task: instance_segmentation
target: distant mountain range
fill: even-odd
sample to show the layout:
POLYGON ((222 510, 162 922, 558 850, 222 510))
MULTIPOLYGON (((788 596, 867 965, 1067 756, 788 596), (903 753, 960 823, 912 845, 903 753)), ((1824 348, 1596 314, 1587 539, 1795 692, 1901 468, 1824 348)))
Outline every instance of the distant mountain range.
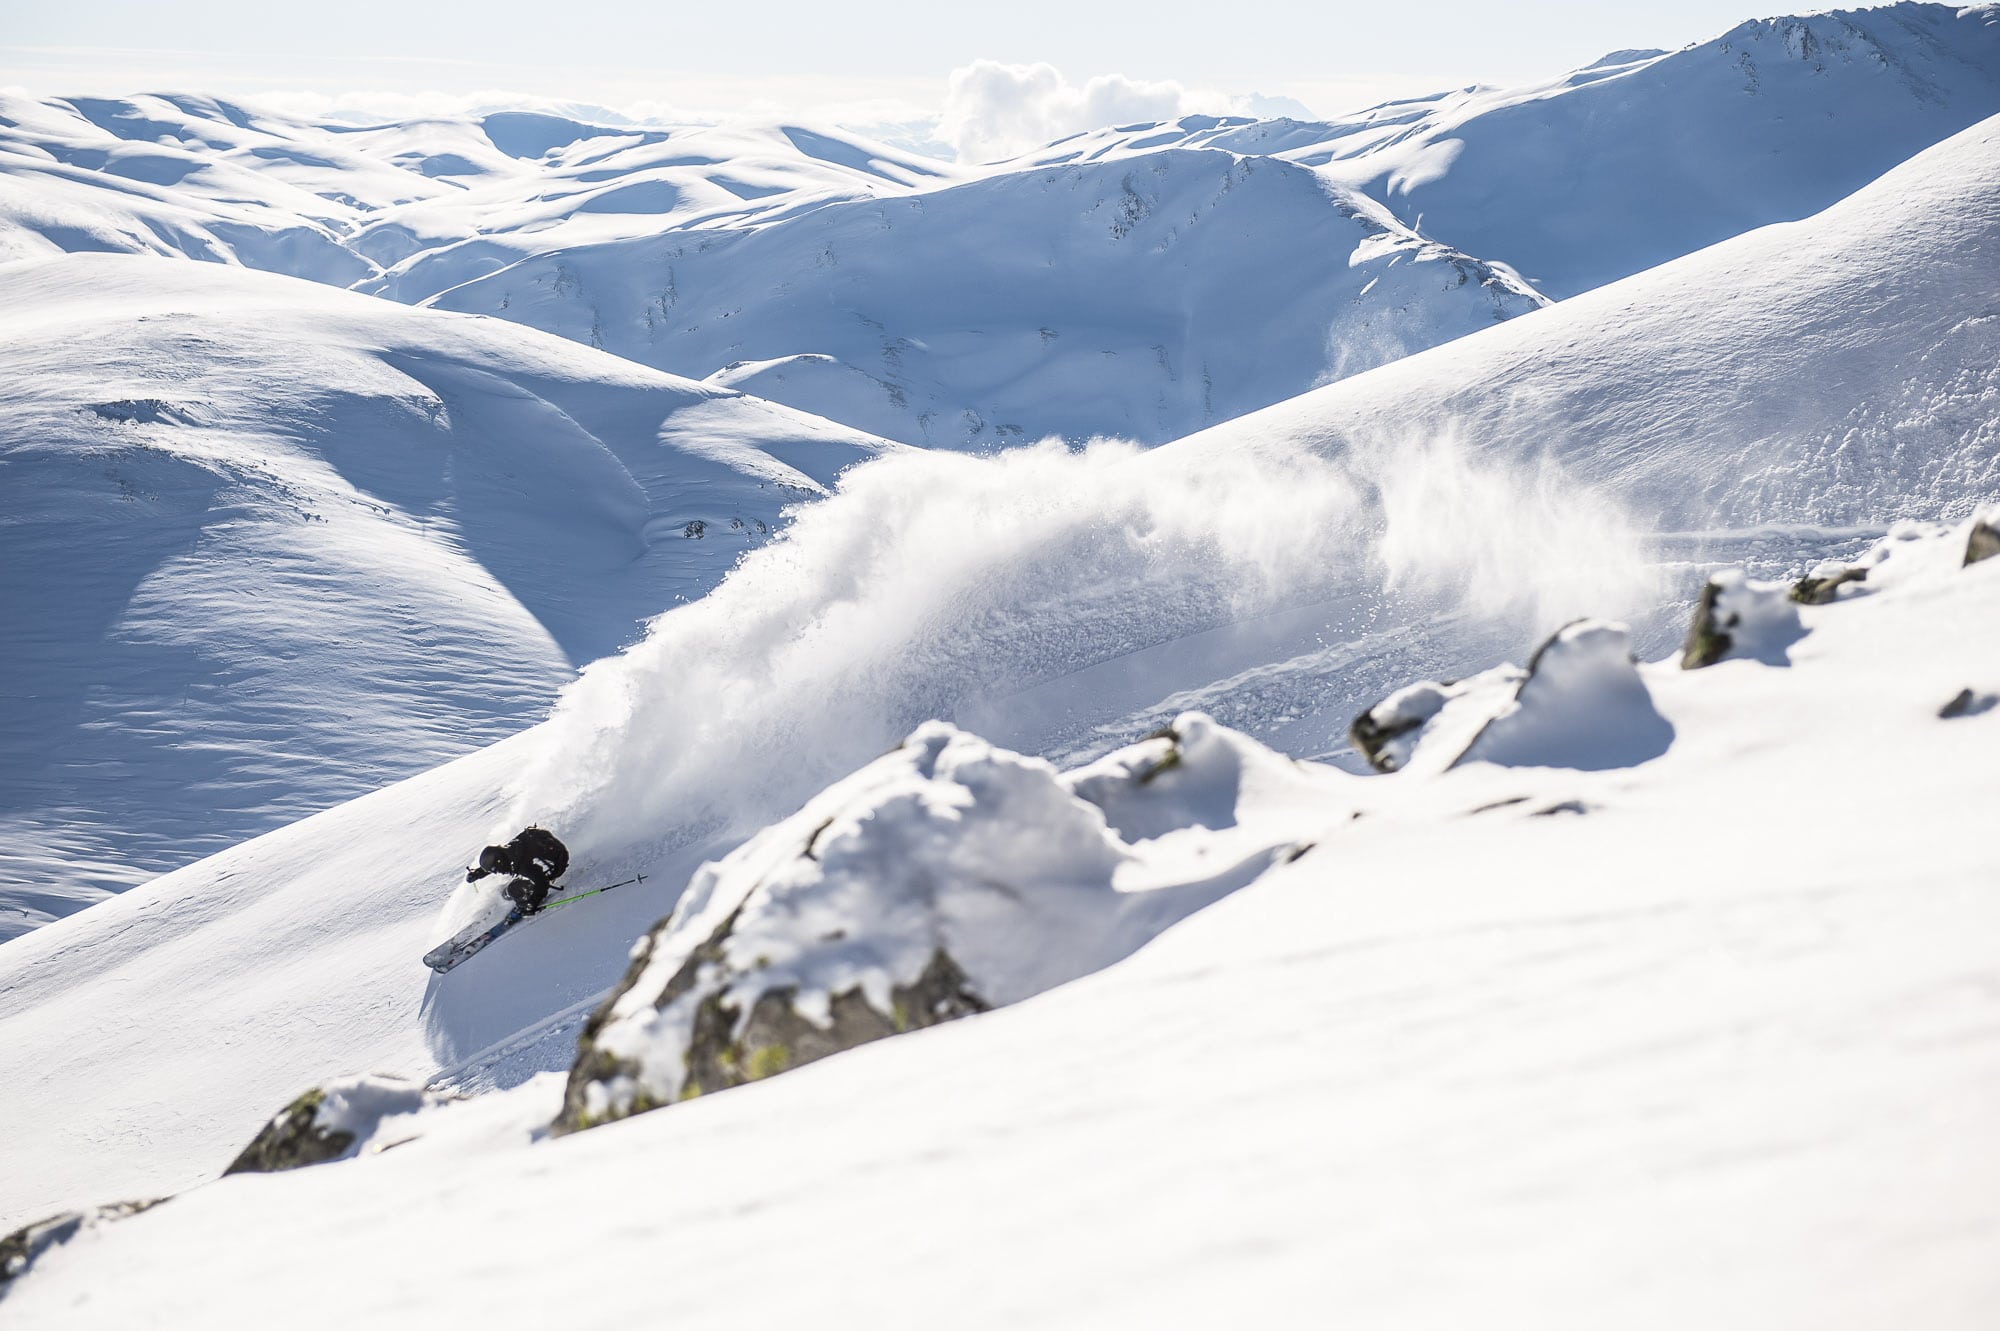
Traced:
POLYGON ((1452 91, 1323 122, 1207 117, 1091 132, 989 167, 951 165, 827 127, 643 129, 523 112, 373 126, 301 121, 201 97, 0 101, 0 255, 110 249, 231 262, 536 326, 687 378, 714 379, 904 443, 988 450, 1047 435, 1165 441, 1652 266, 1754 227, 1809 216, 1924 147, 2000 110, 2000 8, 1906 4, 1752 23, 1676 53, 1621 52, 1545 85, 1452 91))

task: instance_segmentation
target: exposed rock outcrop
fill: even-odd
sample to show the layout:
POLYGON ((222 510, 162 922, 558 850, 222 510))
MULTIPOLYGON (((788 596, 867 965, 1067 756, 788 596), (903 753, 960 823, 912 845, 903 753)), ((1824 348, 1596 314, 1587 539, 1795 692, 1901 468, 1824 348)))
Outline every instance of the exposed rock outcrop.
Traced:
POLYGON ((386 1119, 413 1115, 452 1098, 399 1079, 379 1076, 359 1076, 306 1091, 273 1117, 224 1171, 225 1175, 249 1172, 277 1172, 336 1160, 360 1153, 370 1145, 386 1119))
POLYGON ((1420 682, 1395 692, 1356 719, 1349 735, 1378 771, 1442 772, 1466 762, 1491 762, 1506 766, 1557 766, 1590 769, 1630 765, 1659 755, 1672 740, 1672 728, 1654 707, 1631 653, 1629 633, 1623 625, 1582 619, 1560 630, 1540 645, 1525 668, 1504 665, 1459 682, 1420 682))
POLYGON ((1996 521, 1982 518, 1974 520, 1969 531, 1962 565, 1969 566, 2000 554, 2000 525, 1996 525, 1996 521))
POLYGON ((1815 569, 1813 573, 1795 583, 1789 591, 1790 599, 1799 604, 1820 605, 1833 603, 1841 587, 1864 582, 1868 576, 1868 569, 1849 565, 1831 564, 1815 569))
POLYGON ((1119 960, 1186 915, 1251 881, 1294 848, 1276 838, 1254 837, 1244 853, 1177 859, 1166 869, 1149 857, 1155 840, 1191 829, 1235 829, 1245 783, 1350 781, 1343 773, 1300 767, 1198 714, 1184 714, 1168 730, 1069 774, 935 722, 696 876, 676 911, 640 941, 625 979, 586 1025, 556 1127, 569 1132, 767 1077, 856 1046, 1011 1003, 1119 960), (1128 869, 1148 870, 1143 891, 1117 883, 1128 869))
POLYGON ((1787 647, 1802 634, 1794 597, 1781 585, 1750 581, 1740 570, 1730 569, 1715 574, 1704 587, 1682 650, 1680 665, 1685 670, 1704 668, 1731 656, 1752 658, 1771 664, 1784 664, 1787 647))
POLYGON ((40 1256, 87 1230, 141 1213, 167 1199, 150 1199, 98 1206, 80 1211, 66 1212, 23 1227, 0 1239, 0 1299, 4 1297, 11 1282, 23 1275, 40 1256))
POLYGON ((1356 717, 1349 727, 1349 739, 1377 772, 1389 773, 1408 769, 1422 745, 1428 770, 1445 770, 1456 760, 1491 715, 1517 693, 1528 672, 1509 663, 1460 681, 1421 681, 1401 688, 1356 717))

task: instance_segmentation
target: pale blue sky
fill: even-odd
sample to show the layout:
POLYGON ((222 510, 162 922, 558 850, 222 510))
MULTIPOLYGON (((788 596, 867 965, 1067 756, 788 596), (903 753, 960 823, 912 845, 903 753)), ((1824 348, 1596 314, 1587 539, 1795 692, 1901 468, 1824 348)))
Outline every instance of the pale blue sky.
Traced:
POLYGON ((1477 81, 1505 83, 1560 72, 1618 48, 1683 46, 1775 9, 1752 8, 1757 0, 1636 0, 1621 4, 1542 0, 1506 11, 1488 2, 1445 0, 1398 4, 1383 0, 1163 0, 1118 6, 1044 0, 977 6, 894 0, 842 7, 798 0, 689 4, 665 0, 493 0, 473 5, 368 0, 302 5, 279 0, 95 0, 86 4, 0 0, 0 81, 50 93, 190 89, 244 96, 259 92, 462 96, 498 90, 619 107, 645 105, 710 113, 837 113, 844 107, 935 115, 950 71, 977 59, 1051 64, 1076 83, 1107 73, 1229 94, 1289 96, 1327 115, 1384 99, 1477 81))

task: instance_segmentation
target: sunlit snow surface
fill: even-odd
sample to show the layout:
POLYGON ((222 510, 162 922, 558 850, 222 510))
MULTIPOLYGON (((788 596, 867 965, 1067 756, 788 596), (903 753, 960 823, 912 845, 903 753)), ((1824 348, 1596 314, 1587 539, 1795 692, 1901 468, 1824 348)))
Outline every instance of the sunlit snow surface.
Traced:
MULTIPOLYGON (((1969 514, 2000 496, 2000 119, 1981 122, 1814 217, 1804 214, 1988 105, 1993 10, 1902 7, 1753 27, 1672 57, 1625 57, 1528 96, 1469 93, 1370 118, 1392 173, 1347 175, 1325 127, 1185 121, 1059 145, 1082 160, 951 171, 837 136, 721 131, 708 145, 533 116, 335 132, 180 98, 7 110, 10 176, 56 183, 1 198, 0 351, 9 376, 6 700, 5 847, 37 882, 111 886, 412 771, 410 779, 234 845, 0 948, 0 1230, 66 1206, 183 1193, 51 1251, 4 1298, 9 1323, 391 1324, 413 1312, 492 1322, 835 1324, 1087 1325, 1344 1319, 1374 1325, 1982 1327, 1996 1303, 1996 850, 1986 834, 2000 560, 1960 569, 1969 514), (1408 199, 1448 216, 1547 112, 1672 133, 1675 96, 1750 71, 1738 149, 1639 173, 1690 207, 1565 248, 1584 287, 1753 223, 1798 216, 1159 447, 1042 445, 985 456, 915 450, 594 351, 635 326, 574 322, 593 292, 531 238, 540 226, 583 255, 653 254, 663 216, 768 256, 813 229, 1087 182, 1098 192, 1046 224, 1169 228, 1171 213, 1121 203, 1253 176, 1377 235, 1342 253, 1394 275, 1510 274, 1509 256, 1403 237, 1408 199), (693 877, 677 947, 833 800, 862 873, 788 869, 812 909, 877 909, 890 965, 921 954, 907 907, 970 846, 1009 890, 1167 891, 1144 925, 989 961, 1018 1005, 562 1140, 542 1140, 583 1023, 693 877), (350 1163, 202 1186, 299 1090, 369 1072, 476 1096, 424 1109, 350 1163), (537 818, 575 848, 570 888, 647 880, 544 916, 443 978, 416 958, 499 900, 459 871, 478 845, 537 818), (1707 670, 1678 670, 1674 648, 1700 580, 1726 562, 1770 578, 1857 556, 1901 519, 1866 580, 1707 670), (1393 777, 1360 777, 1346 721, 1400 686, 1518 662, 1579 614, 1537 662, 1457 691, 1393 777), (1153 758, 1170 721, 1279 781, 1131 799, 1088 773, 1153 758), (413 285, 433 244, 501 319, 415 309, 226 265, 308 267, 413 285), (932 717, 967 731, 918 818, 878 818, 867 773, 932 717), (1801 155, 1720 232, 1705 231, 1698 183, 1740 184, 1777 144, 1801 155), (1117 844, 1073 876, 1078 810, 1046 841, 1039 811, 1088 785, 1117 844), (453 230, 498 200, 557 205, 501 237, 453 230), (967 780, 991 759, 1035 799, 982 809, 967 780), (1833 112, 1825 136, 1744 112, 1783 103, 1833 112), (521 724, 584 661, 548 723, 468 754, 521 724), (505 322, 536 308, 565 320, 566 342, 505 322), (584 180, 602 152, 662 175, 584 180), (1844 177, 1818 156, 1869 123, 1844 177)), ((896 405, 823 348, 746 360, 716 383, 817 385, 825 410, 896 405)), ((769 911, 761 951, 822 990, 852 980, 769 911)), ((903 364, 996 364, 913 343, 903 364)), ((1495 203, 1486 239, 1541 234, 1495 203)), ((660 294, 618 264, 595 292, 660 294)), ((1636 177, 1600 154, 1592 168, 1623 199, 1636 177)))
MULTIPOLYGON (((1211 875, 1226 843, 1278 842, 1277 865, 1125 962, 1029 1001, 561 1140, 546 1138, 557 1079, 396 1120, 352 1162, 213 1184, 50 1250, 6 1298, 11 1324, 55 1327, 77 1316, 334 1326, 448 1303, 452 1316, 519 1326, 556 1314, 613 1324, 671 1305, 687 1320, 923 1325, 947 1302, 965 1326, 1177 1324, 1190 1316, 1316 1323, 1331 1309, 1381 1327, 1503 1323, 1981 1328, 2000 1289, 1984 1238, 2000 1221, 2000 1158, 1988 1126, 2000 1079, 1994 847, 1977 774, 1997 723, 1992 706, 1942 717, 1943 702, 2000 690, 2000 558, 1962 569, 1968 523, 1953 530, 1900 528, 1864 586, 1807 609, 1785 665, 1738 658, 1698 671, 1617 663, 1674 740, 1656 759, 1594 771, 1469 760, 1451 770, 1374 779, 1296 771, 1241 738, 1205 731, 1185 771, 1197 783, 1225 752, 1268 775, 1179 800, 1177 829, 1129 827, 1157 874, 1211 875), (495 1261, 530 1231, 537 1261, 495 1261)), ((1030 847, 1042 823, 1011 798, 972 796, 954 831, 1006 880, 1005 837, 1021 837, 1028 893, 1074 892, 1110 844, 1073 837, 1030 847)), ((1589 684, 1570 671, 1522 708, 1556 731, 1589 684)), ((1619 731, 1644 718, 1591 707, 1575 722, 1619 731)), ((903 883, 852 884, 893 903, 903 883)))
POLYGON ((1205 117, 1086 133, 1029 153, 1014 164, 1130 161, 1169 149, 1202 147, 1278 157, 1364 191, 1426 235, 1512 268, 1554 298, 1572 296, 1763 224, 1804 217, 1863 185, 1930 143, 2000 111, 2000 11, 1991 5, 1902 4, 1748 21, 1713 39, 1676 52, 1616 52, 1588 67, 1527 87, 1476 86, 1388 104, 1326 122, 1205 117))
MULTIPOLYGON (((184 1187, 208 1175, 278 1106, 312 1081, 369 1069, 492 1087, 566 1065, 582 1016, 624 969, 630 942, 667 911, 694 868, 937 716, 1064 763, 1122 746, 1182 710, 1200 710, 1295 755, 1328 753, 1355 711, 1415 678, 1459 675, 1523 653, 1549 628, 1578 613, 1628 616, 1660 602, 1661 584, 1745 552, 1767 572, 1803 571, 1824 551, 1858 553, 1867 537, 1780 525, 1803 508, 1824 522, 1863 524, 1927 507, 1963 511, 1995 482, 1972 464, 1992 461, 1993 325, 1971 274, 2000 270, 2000 125, 1961 134, 1819 219, 1744 239, 1163 450, 892 458, 855 470, 839 497, 805 510, 787 537, 756 550, 716 592, 661 619, 635 651, 590 668, 549 726, 221 854, 5 945, 11 982, 0 998, 0 1117, 43 1124, 32 1137, 0 1138, 0 1162, 17 1212, 184 1187), (580 887, 648 872, 648 882, 550 917, 440 980, 414 959, 496 898, 460 883, 459 867, 482 841, 530 817, 547 817, 573 838, 580 887), (1808 471, 1784 488, 1745 460, 1814 437, 1822 422, 1852 422, 1851 507, 1836 509, 1808 471), (1343 440, 1369 419, 1438 426, 1404 467, 1343 440), (1626 495, 1697 530, 1661 544, 1678 568, 1649 559, 1626 495), (1876 413, 1883 392, 1930 407, 1918 432, 1876 413), (1797 307, 1809 309, 1828 335, 1787 339, 1797 307), (1741 274, 1738 301, 1711 301, 1716 272, 1741 274), (1454 446, 1443 431, 1454 410, 1477 426, 1454 446), (1738 527, 1709 532, 1699 498, 1738 527), (122 1067, 117 1095, 98 1089, 105 1067, 122 1067), (202 1059, 158 1061, 193 1041, 202 1059)), ((1672 610, 1638 641, 1648 659, 1670 649, 1684 620, 1672 610)))

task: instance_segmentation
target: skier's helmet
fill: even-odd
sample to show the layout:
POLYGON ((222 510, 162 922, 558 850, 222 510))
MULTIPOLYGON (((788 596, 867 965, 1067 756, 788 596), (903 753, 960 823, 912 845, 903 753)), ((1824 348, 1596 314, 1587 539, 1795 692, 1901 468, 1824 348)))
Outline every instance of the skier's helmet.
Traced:
POLYGON ((489 845, 480 852, 480 868, 488 873, 512 872, 511 859, 505 847, 496 845, 489 845))

